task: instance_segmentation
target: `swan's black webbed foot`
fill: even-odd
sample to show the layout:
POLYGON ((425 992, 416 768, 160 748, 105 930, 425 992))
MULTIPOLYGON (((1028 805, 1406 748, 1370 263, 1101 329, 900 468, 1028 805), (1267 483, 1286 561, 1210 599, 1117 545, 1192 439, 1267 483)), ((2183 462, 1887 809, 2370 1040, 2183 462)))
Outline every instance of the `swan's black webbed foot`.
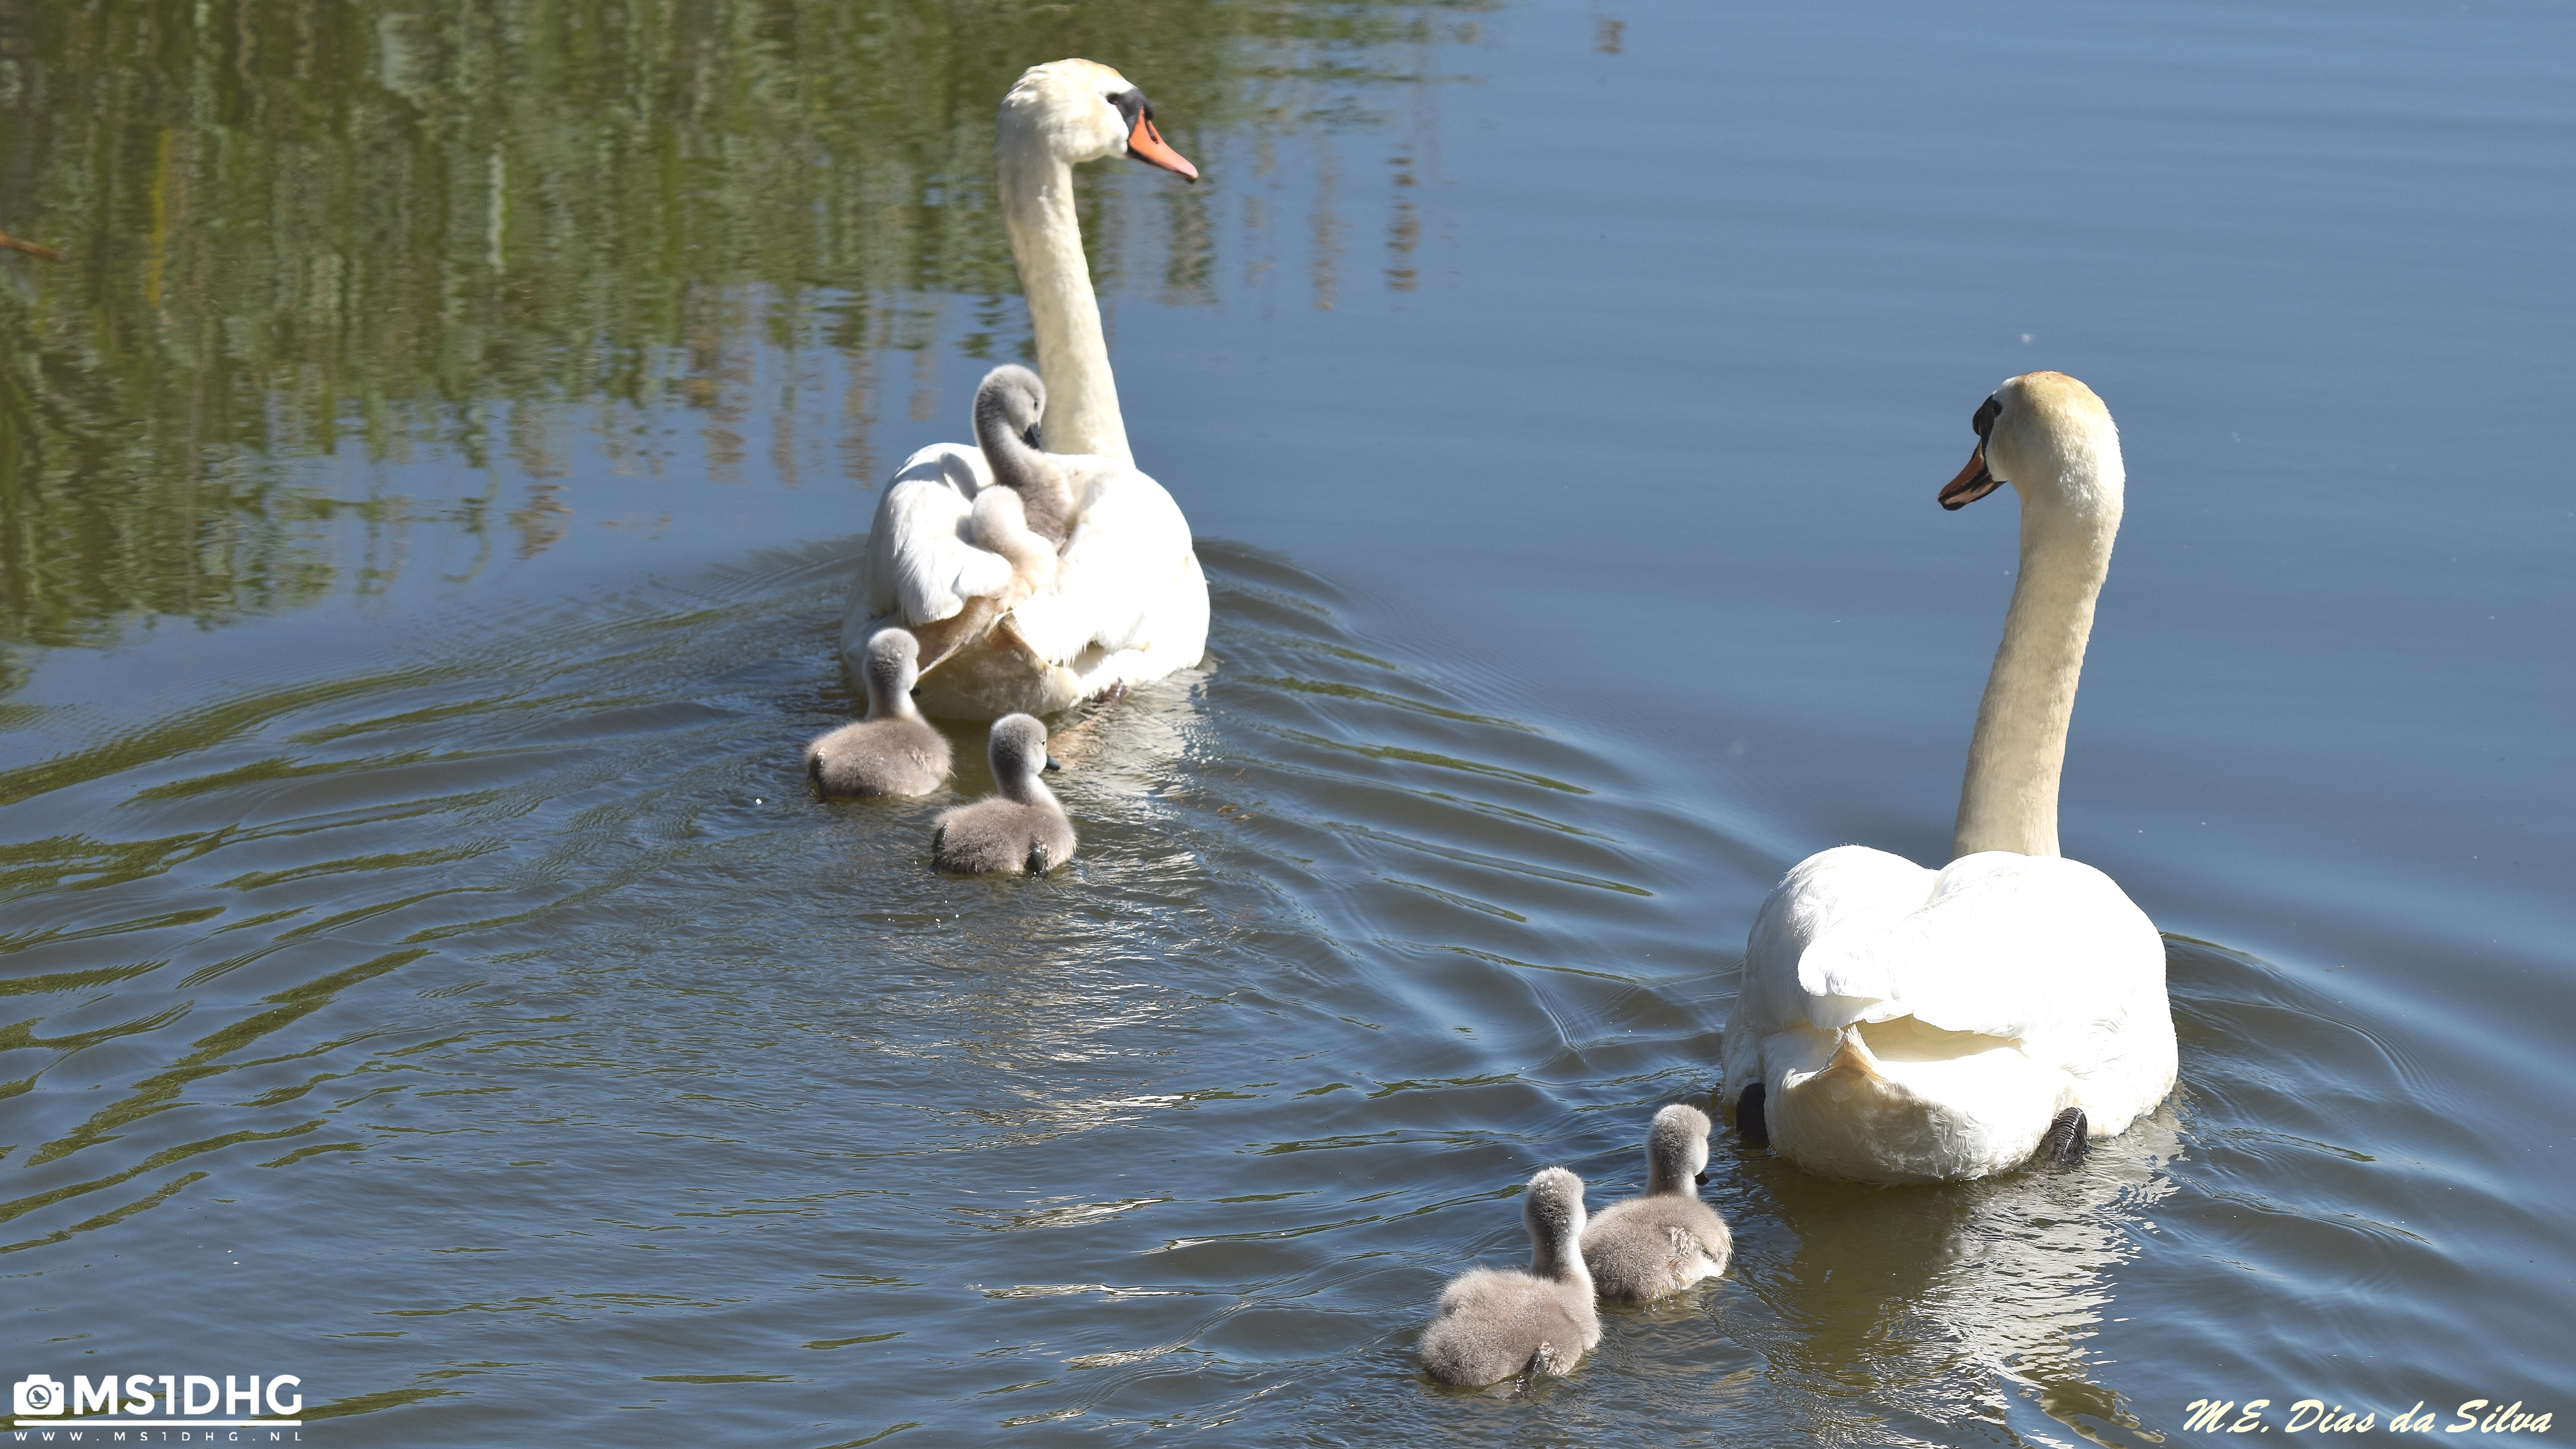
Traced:
POLYGON ((1037 876, 1045 875, 1049 867, 1048 850, 1043 842, 1033 842, 1024 863, 1027 874, 1037 876))
POLYGON ((1740 1138, 1749 1145, 1765 1147, 1769 1145, 1764 1110, 1765 1086, 1758 1082, 1747 1087, 1739 1097, 1736 1109, 1736 1122, 1740 1138))
POLYGON ((2078 1161, 2088 1151, 2087 1116, 2081 1108, 2071 1106, 2055 1116, 2041 1142, 2037 1155, 2043 1164, 2062 1166, 2078 1161))

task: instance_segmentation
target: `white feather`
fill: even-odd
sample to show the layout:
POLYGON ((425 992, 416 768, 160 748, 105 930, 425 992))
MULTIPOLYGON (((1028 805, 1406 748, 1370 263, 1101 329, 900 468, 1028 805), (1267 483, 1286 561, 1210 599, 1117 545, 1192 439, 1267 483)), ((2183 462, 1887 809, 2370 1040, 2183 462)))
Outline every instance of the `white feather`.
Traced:
POLYGON ((860 622, 882 620, 908 629, 956 616, 968 598, 997 593, 1009 584, 1013 569, 1006 557, 974 546, 971 528, 972 499, 992 480, 989 469, 977 448, 943 442, 923 448, 906 460, 882 495, 872 523, 860 580, 851 602, 860 622))

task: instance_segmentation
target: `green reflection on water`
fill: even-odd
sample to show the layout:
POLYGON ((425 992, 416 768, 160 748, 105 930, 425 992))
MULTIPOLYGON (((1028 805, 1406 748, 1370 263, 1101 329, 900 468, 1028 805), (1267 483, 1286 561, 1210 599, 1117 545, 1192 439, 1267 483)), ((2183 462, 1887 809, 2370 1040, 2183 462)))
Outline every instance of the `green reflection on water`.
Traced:
MULTIPOLYGON (((1186 151, 1224 127, 1349 123, 1351 83, 1411 79, 1373 57, 1406 55, 1492 0, 1426 5, 1219 0, 1087 0, 1050 4, 817 3, 813 0, 484 0, 206 0, 194 5, 107 3, 0 11, 0 231, 62 248, 68 261, 0 260, 0 641, 98 643, 133 615, 173 614, 211 623, 369 586, 369 561, 345 579, 324 540, 334 524, 401 530, 410 500, 331 498, 281 460, 354 449, 378 463, 437 446, 479 469, 502 457, 535 479, 562 475, 567 410, 583 404, 606 439, 611 407, 698 409, 720 474, 753 340, 849 352, 930 348, 938 314, 902 298, 957 293, 989 299, 966 349, 991 350, 1017 283, 989 190, 990 124, 1000 94, 1028 63, 1078 53, 1119 66, 1153 95, 1168 135, 1186 151)), ((1207 188, 1162 187, 1134 218, 1092 167, 1082 199, 1105 292, 1131 255, 1152 254, 1156 298, 1183 305, 1214 299, 1216 233, 1207 188)), ((854 384, 840 453, 847 473, 872 478, 868 401, 854 384)), ((540 493, 506 522, 531 552, 557 527, 540 493)), ((446 521, 488 541, 496 493, 449 506, 446 521)))

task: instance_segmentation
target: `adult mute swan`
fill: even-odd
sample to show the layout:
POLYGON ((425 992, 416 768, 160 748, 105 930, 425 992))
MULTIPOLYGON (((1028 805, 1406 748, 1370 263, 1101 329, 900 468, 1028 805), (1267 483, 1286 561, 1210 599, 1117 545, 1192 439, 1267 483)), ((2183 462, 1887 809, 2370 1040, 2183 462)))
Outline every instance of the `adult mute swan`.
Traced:
POLYGON ((2102 871, 2058 856, 2057 797, 2065 739, 2095 605, 2122 513, 2124 474, 2115 426, 2103 402, 2081 381, 2052 371, 2009 378, 1974 414, 1977 450, 1937 501, 1954 511, 2009 481, 2022 499, 2020 570, 1970 748, 1949 865, 1938 873, 1865 846, 1830 849, 1797 864, 1764 903, 1750 934, 1737 1007, 1724 1030, 1722 1057, 1740 1134, 1820 1175, 1890 1183, 1967 1179, 2014 1167, 2038 1153, 2060 1160, 2126 1128, 2173 1087, 2177 1058, 2160 937, 2150 921, 2102 871))
POLYGON ((886 627, 905 627, 922 641, 921 707, 932 716, 966 719, 1049 712, 1196 664, 1204 652, 1209 613, 1207 588, 1184 515, 1163 487, 1133 466, 1075 211, 1071 166, 1120 154, 1196 179, 1196 168, 1159 138, 1146 97, 1113 68, 1069 58, 1030 68, 1002 101, 995 142, 998 197, 1022 281, 1047 393, 1043 432, 1077 485, 1069 528, 1052 580, 1012 601, 1012 563, 974 545, 974 497, 996 480, 982 448, 938 443, 911 455, 882 496, 843 620, 840 649, 850 673, 862 672, 867 638, 886 627))

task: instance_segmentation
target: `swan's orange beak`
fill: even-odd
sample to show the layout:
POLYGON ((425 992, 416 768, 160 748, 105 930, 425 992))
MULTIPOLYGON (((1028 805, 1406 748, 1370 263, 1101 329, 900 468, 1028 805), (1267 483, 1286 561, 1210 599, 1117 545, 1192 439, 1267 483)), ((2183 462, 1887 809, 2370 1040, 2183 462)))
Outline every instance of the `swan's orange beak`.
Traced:
POLYGON ((1163 141, 1149 116, 1139 114, 1127 142, 1129 155, 1133 158, 1175 172, 1193 183, 1200 176, 1194 165, 1163 141))
POLYGON ((1981 438, 1966 465, 1938 494, 1938 501, 1945 510, 1954 511, 1985 496, 2000 485, 2000 480, 1993 477, 1988 469, 1985 454, 1985 441, 1981 438))

